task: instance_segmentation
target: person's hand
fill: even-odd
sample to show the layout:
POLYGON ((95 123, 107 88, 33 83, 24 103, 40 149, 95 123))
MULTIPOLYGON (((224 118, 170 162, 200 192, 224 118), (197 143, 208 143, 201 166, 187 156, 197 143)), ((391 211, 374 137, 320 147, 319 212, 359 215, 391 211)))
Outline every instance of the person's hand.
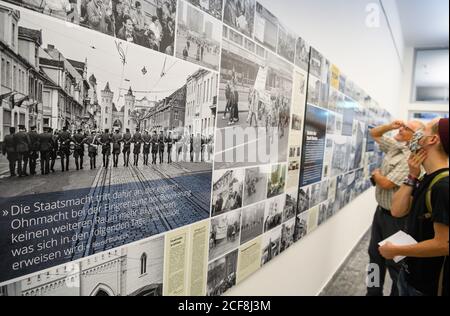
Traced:
POLYGON ((427 158, 427 152, 422 149, 416 153, 411 154, 410 158, 409 158, 408 162, 410 173, 410 175, 416 178, 419 178, 421 174, 421 168, 423 163, 427 158))
POLYGON ((380 169, 376 169, 372 172, 372 176, 377 176, 381 175, 381 170, 380 169))
POLYGON ((397 246, 389 242, 388 242, 384 245, 379 247, 379 251, 382 256, 386 259, 388 260, 392 260, 396 257, 398 256, 397 246))
POLYGON ((397 121, 393 121, 390 125, 392 130, 397 130, 401 128, 406 125, 405 124, 404 121, 400 120, 395 120, 397 121))

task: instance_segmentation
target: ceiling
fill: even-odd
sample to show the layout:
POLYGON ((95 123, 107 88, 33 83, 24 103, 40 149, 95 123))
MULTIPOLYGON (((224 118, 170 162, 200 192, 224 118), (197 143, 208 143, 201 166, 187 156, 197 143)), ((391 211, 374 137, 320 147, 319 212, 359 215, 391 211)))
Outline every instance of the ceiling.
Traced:
POLYGON ((396 0, 400 17, 402 28, 406 46, 421 47, 448 47, 449 43, 449 0, 396 0))

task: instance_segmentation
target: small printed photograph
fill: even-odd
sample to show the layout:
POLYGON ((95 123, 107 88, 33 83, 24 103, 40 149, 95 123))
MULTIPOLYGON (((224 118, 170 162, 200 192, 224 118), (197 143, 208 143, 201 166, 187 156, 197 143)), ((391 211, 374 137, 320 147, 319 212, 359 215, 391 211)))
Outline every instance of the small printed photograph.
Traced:
POLYGON ((299 146, 291 146, 289 149, 289 158, 299 158, 301 153, 301 147, 299 146))
POLYGON ((253 37, 254 24, 255 10, 255 0, 225 0, 224 14, 223 19, 224 23, 240 32, 249 37, 253 37))
POLYGON ((329 200, 327 200, 319 206, 319 213, 318 226, 322 225, 325 222, 333 216, 333 201, 329 200))
POLYGON ((322 54, 315 49, 311 47, 310 69, 310 74, 317 78, 321 78, 322 74, 322 67, 324 58, 322 54))
POLYGON ((294 242, 296 242, 300 240, 306 236, 308 232, 308 227, 309 211, 305 211, 305 212, 297 214, 295 223, 294 238, 294 242))
POLYGON ((307 90, 307 81, 308 75, 307 71, 300 70, 296 68, 294 72, 293 90, 292 113, 297 115, 303 118, 305 114, 305 106, 307 90))
POLYGON ((334 201, 336 194, 337 178, 333 178, 328 181, 328 195, 329 199, 333 199, 334 201))
POLYGON ((267 197, 266 189, 267 190, 268 175, 270 169, 267 167, 258 167, 254 168, 245 169, 244 197, 244 206, 252 205, 253 204, 265 200, 267 197))
POLYGON ((283 212, 285 207, 286 200, 286 196, 282 195, 267 201, 266 203, 266 207, 264 225, 264 232, 269 231, 278 226, 282 223, 283 212))
POLYGON ((336 116, 335 112, 331 111, 328 111, 327 128, 327 133, 328 135, 337 133, 336 132, 336 116))
POLYGON ((298 213, 300 214, 305 212, 310 209, 311 189, 311 187, 301 187, 299 193, 298 213))
POLYGON ((211 225, 209 245, 209 261, 210 261, 236 248, 240 245, 240 237, 241 217, 242 211, 238 210, 236 211, 227 213, 223 215, 211 219, 211 225))
POLYGON ((298 37, 296 43, 296 44, 295 65, 299 67, 304 71, 308 71, 309 65, 309 60, 310 48, 306 41, 304 40, 300 37, 298 37))
POLYGON ((176 56, 181 59, 218 71, 220 62, 220 44, 222 37, 222 24, 217 20, 205 13, 183 1, 179 1, 178 16, 177 38, 176 45, 176 56))
POLYGON ((308 225, 308 234, 315 230, 318 226, 319 207, 320 206, 316 206, 312 208, 311 208, 309 212, 308 225))
POLYGON ((295 226, 296 220, 297 219, 293 218, 292 219, 282 225, 281 236, 280 253, 281 253, 288 249, 288 248, 294 244, 294 240, 295 226))
POLYGON ((294 114, 293 113, 292 120, 292 130, 301 131, 302 124, 302 120, 301 116, 294 114))
POLYGON ((278 29, 279 23, 277 17, 268 10, 258 2, 256 3, 255 30, 254 37, 256 41, 274 52, 278 51, 277 50, 278 38, 278 29))
POLYGON ((215 171, 213 178, 213 190, 212 213, 212 217, 234 210, 238 209, 242 207, 243 185, 244 174, 244 170, 230 170, 226 171, 215 171))
POLYGON ((286 194, 286 201, 283 213, 283 217, 282 222, 286 222, 292 218, 294 218, 297 213, 297 208, 298 204, 297 202, 298 194, 298 190, 293 190, 295 191, 291 191, 286 194))
POLYGON ((207 291, 207 296, 220 296, 231 288, 236 285, 237 260, 238 258, 238 250, 236 250, 223 257, 209 264, 208 270, 207 291))
POLYGON ((289 31, 287 28, 280 24, 279 28, 278 41, 278 54, 286 59, 291 62, 294 63, 295 56, 296 40, 296 35, 289 31))
POLYGON ((311 187, 311 193, 310 204, 310 208, 311 208, 319 204, 320 203, 321 195, 321 182, 314 184, 311 187))
POLYGON ((285 192, 286 180, 286 165, 284 164, 279 164, 281 165, 276 165, 272 167, 271 173, 269 179, 268 178, 267 194, 267 198, 269 199, 284 193, 285 192))
POLYGON ((217 19, 221 21, 222 19, 223 4, 223 0, 185 0, 187 1, 193 5, 199 8, 217 19))
POLYGON ((346 77, 345 75, 341 73, 339 77, 339 91, 343 94, 345 94, 346 90, 347 75, 346 77))
POLYGON ((337 135, 333 135, 332 139, 334 143, 333 146, 333 155, 331 165, 331 172, 330 176, 333 177, 343 174, 347 171, 347 164, 349 157, 348 158, 349 153, 348 151, 350 148, 350 140, 348 137, 337 135))
MULTIPOLYGON (((110 0, 83 1, 88 4, 86 9, 80 11, 85 14, 83 20, 104 33, 105 25, 109 30, 111 26, 116 37, 124 41, 132 43, 173 56, 174 54, 174 43, 176 23, 176 0, 110 0), (109 10, 111 10, 113 17, 113 25, 108 25, 109 10), (104 14, 101 3, 103 2, 104 4, 110 1, 111 3, 104 14)), ((110 29, 107 34, 112 34, 110 29)))
POLYGON ((263 202, 243 209, 242 214, 241 237, 241 245, 242 245, 255 238, 261 235, 263 232, 265 209, 265 203, 263 202))
POLYGON ((307 96, 307 103, 319 106, 321 99, 320 92, 321 94, 322 86, 322 82, 318 78, 311 76, 309 78, 309 86, 307 96))
POLYGON ((291 158, 288 165, 287 185, 287 189, 293 189, 291 188, 297 189, 299 184, 300 174, 300 159, 298 158, 291 158))
POLYGON ((281 227, 278 227, 278 228, 271 231, 267 233, 263 236, 262 249, 262 253, 261 264, 262 266, 269 262, 274 258, 280 254, 281 236, 281 227))

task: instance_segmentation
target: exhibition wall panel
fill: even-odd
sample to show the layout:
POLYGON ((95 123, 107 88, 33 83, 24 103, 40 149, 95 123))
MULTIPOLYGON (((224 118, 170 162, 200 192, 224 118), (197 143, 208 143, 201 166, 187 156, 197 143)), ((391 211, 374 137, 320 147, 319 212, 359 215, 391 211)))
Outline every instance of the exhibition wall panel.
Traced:
MULTIPOLYGON (((116 1, 104 0, 84 2, 10 0, 20 7, 1 1, 2 23, 12 25, 1 40, 4 47, 3 59, 36 72, 36 80, 42 82, 44 99, 24 100, 25 121, 32 121, 30 108, 36 108, 35 121, 63 132, 54 135, 59 146, 57 154, 64 160, 67 131, 84 131, 89 149, 98 144, 107 158, 102 169, 67 173, 66 178, 56 175, 31 177, 26 179, 1 178, 2 237, 1 287, 6 295, 220 295, 239 284, 293 245, 317 229, 368 188, 370 171, 379 166, 381 154, 368 135, 369 128, 390 119, 390 115, 336 66, 287 26, 266 7, 253 0, 195 1, 116 1), (114 154, 133 150, 133 167, 125 158, 123 166, 108 164, 111 142, 114 154), (29 44, 36 48, 27 56, 29 44), (150 151, 153 164, 148 163, 150 151)), ((5 69, 4 93, 15 92, 10 103, 3 101, 4 110, 16 111, 14 96, 23 92, 9 71, 5 69)))

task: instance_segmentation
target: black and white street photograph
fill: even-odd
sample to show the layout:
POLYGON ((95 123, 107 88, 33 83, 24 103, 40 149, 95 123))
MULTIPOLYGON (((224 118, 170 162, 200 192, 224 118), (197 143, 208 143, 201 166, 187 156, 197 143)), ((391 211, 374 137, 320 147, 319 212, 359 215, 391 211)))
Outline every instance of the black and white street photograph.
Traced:
POLYGON ((209 247, 209 261, 219 257, 224 254, 236 248, 240 245, 241 222, 242 210, 236 210, 238 211, 229 212, 225 214, 211 219, 211 223, 209 247))
POLYGON ((309 65, 310 46, 309 46, 303 38, 299 37, 298 37, 296 41, 295 64, 296 66, 300 67, 303 71, 308 71, 309 65))
POLYGON ((245 35, 252 38, 254 30, 254 25, 255 9, 256 5, 255 0, 225 0, 223 22, 229 26, 235 29, 245 35))
POLYGON ((286 170, 286 165, 284 164, 279 164, 281 165, 276 165, 272 166, 271 172, 269 176, 267 188, 267 198, 271 198, 279 195, 284 193, 285 192, 286 184, 286 175, 287 177, 286 170))
POLYGON ((254 239, 262 234, 264 230, 265 203, 263 202, 258 204, 248 207, 242 210, 241 240, 241 246, 249 241, 254 239))
POLYGON ((262 249, 261 264, 262 266, 269 262, 273 259, 280 254, 281 238, 281 234, 282 226, 277 228, 272 230, 273 231, 268 232, 263 236, 262 241, 262 249))
POLYGON ((286 187, 288 190, 291 189, 297 189, 299 184, 300 174, 300 158, 290 158, 289 160, 288 167, 287 182, 286 187))
POLYGON ((282 195, 275 198, 266 201, 266 206, 264 224, 264 230, 265 232, 269 231, 278 226, 282 223, 283 212, 285 207, 286 201, 286 195, 282 195))
POLYGON ((317 78, 321 78, 322 73, 322 69, 324 58, 322 54, 318 51, 315 48, 311 47, 310 62, 310 75, 311 75, 317 78))
POLYGON ((244 170, 242 169, 234 170, 214 171, 213 182, 212 212, 212 217, 234 210, 241 208, 243 204, 242 200, 244 187, 244 170))
POLYGON ((292 217, 292 219, 286 222, 282 225, 281 236, 280 249, 280 253, 284 252, 286 250, 291 246, 294 244, 294 240, 295 226, 296 219, 292 217))
POLYGON ((286 27, 280 23, 279 27, 277 51, 279 55, 283 57, 289 61, 289 62, 294 63, 295 55, 296 44, 296 40, 297 36, 293 33, 286 27))
POLYGON ((321 203, 328 199, 328 198, 329 181, 325 180, 321 182, 320 196, 320 200, 319 203, 321 203))
POLYGON ((215 164, 215 169, 232 168, 243 166, 252 166, 286 161, 289 134, 291 110, 293 66, 286 62, 269 51, 262 48, 263 53, 251 52, 244 47, 244 40, 240 38, 240 44, 228 39, 234 32, 230 30, 224 33, 222 52, 218 112, 215 164))
POLYGON ((236 285, 236 279, 238 255, 238 250, 236 250, 220 258, 209 264, 208 268, 207 291, 207 296, 220 296, 232 287, 236 285))
POLYGON ((321 96, 320 94, 322 89, 322 82, 317 78, 313 76, 309 76, 309 82, 308 87, 309 85, 307 96, 307 100, 308 104, 317 105, 317 106, 320 104, 321 96))
POLYGON ((217 19, 221 21, 222 19, 223 4, 224 0, 185 0, 187 1, 193 5, 199 8, 217 19))
POLYGON ((268 177, 271 169, 267 166, 262 166, 264 167, 249 168, 245 170, 244 196, 244 206, 252 205, 253 204, 265 200, 267 197, 267 189, 268 177))
POLYGON ((298 116, 301 122, 303 121, 305 113, 307 86, 308 75, 307 71, 297 69, 296 67, 294 71, 293 90, 292 113, 298 116))
POLYGON ((311 186, 310 204, 310 208, 311 208, 319 204, 320 203, 321 195, 321 183, 319 182, 320 183, 316 183, 311 186))
POLYGON ((220 55, 220 42, 222 38, 222 24, 217 20, 193 6, 183 1, 179 1, 178 14, 177 36, 176 45, 176 56, 181 59, 188 61, 216 71, 219 71, 220 55))
MULTIPOLYGON (((11 68, 8 77, 1 85, 2 101, 0 109, 1 142, 7 140, 18 153, 7 150, 0 157, 0 176, 1 208, 6 208, 20 196, 23 201, 39 200, 53 202, 60 198, 62 192, 74 199, 78 197, 106 196, 102 199, 85 201, 80 205, 85 211, 94 208, 103 209, 97 216, 110 218, 110 225, 127 225, 128 237, 120 229, 96 238, 97 246, 87 245, 92 239, 79 240, 90 252, 73 254, 82 257, 180 227, 209 217, 211 192, 212 161, 207 154, 213 151, 215 113, 207 103, 202 105, 202 116, 194 119, 211 122, 209 128, 190 130, 186 123, 193 119, 186 112, 187 97, 191 97, 186 88, 194 79, 194 75, 200 71, 199 67, 188 63, 81 28, 68 28, 64 21, 41 16, 26 10, 15 11, 3 4, 0 8, 1 16, 18 25, 18 32, 11 34, 18 43, 18 54, 9 50, 1 51, 1 58, 17 65, 16 71, 30 74, 30 85, 20 86, 13 84, 11 68), (149 201, 132 208, 125 204, 131 200, 126 193, 132 191, 146 192, 149 201), (132 220, 141 220, 138 228, 129 217, 118 215, 133 210, 139 213, 132 220), (101 207, 112 203, 121 206, 108 212, 101 207), (112 238, 118 239, 114 244, 100 243, 112 238), (174 196, 169 203, 161 195, 174 196), (107 199, 115 194, 121 197, 113 201, 107 199)), ((101 226, 92 221, 92 225, 80 228, 79 234, 88 234, 101 226)))
POLYGON ((277 52, 278 36, 278 29, 279 23, 278 18, 274 15, 262 5, 258 2, 256 2, 255 28, 255 33, 254 35, 255 41, 263 45, 274 52, 277 52))
POLYGON ((311 187, 302 187, 301 189, 300 187, 299 194, 298 213, 300 214, 305 212, 310 209, 311 189, 311 187))
POLYGON ((286 199, 285 206, 283 211, 283 215, 282 222, 286 222, 288 220, 292 218, 297 214, 298 202, 298 190, 296 189, 286 193, 286 199))

